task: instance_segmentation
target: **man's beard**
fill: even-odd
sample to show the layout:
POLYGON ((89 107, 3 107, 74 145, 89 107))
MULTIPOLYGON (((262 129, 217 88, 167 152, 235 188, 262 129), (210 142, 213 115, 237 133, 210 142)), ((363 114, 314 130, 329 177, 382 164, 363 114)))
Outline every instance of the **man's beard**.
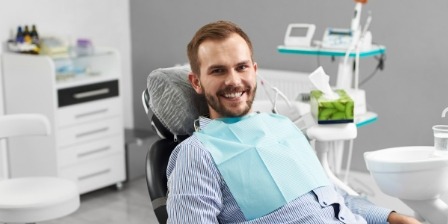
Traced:
POLYGON ((236 112, 231 110, 231 108, 227 108, 220 103, 218 99, 218 97, 215 97, 210 94, 205 93, 206 101, 207 99, 207 104, 217 112, 220 116, 225 117, 236 117, 243 116, 249 113, 252 107, 253 102, 254 100, 257 87, 257 85, 256 84, 252 91, 249 92, 247 91, 244 93, 247 94, 248 98, 246 102, 246 108, 241 112, 236 111, 236 112))

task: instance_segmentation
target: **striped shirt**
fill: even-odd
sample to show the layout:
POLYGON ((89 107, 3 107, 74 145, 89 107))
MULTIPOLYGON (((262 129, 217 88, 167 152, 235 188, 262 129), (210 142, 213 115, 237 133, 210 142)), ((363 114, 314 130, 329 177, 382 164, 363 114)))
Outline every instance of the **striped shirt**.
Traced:
MULTIPOLYGON (((168 186, 169 193, 167 202, 168 222, 175 224, 198 223, 264 224, 283 223, 303 223, 318 224, 347 223, 351 224, 376 223, 387 223, 387 217, 392 210, 376 206, 365 199, 361 197, 350 196, 341 190, 331 186, 319 187, 297 198, 278 209, 264 216, 251 220, 246 220, 243 214, 215 164, 211 155, 200 141, 193 135, 178 145, 171 155, 167 168, 168 186)), ((212 120, 204 118, 200 118, 200 126, 204 127, 212 120)))

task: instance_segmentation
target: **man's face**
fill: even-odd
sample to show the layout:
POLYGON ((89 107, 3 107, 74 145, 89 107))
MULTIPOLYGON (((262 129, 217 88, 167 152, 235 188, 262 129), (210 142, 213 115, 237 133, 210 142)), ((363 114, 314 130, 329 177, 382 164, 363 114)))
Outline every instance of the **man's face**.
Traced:
POLYGON ((198 53, 199 60, 201 64, 200 71, 200 75, 190 74, 189 78, 194 88, 198 94, 205 94, 209 106, 210 118, 231 117, 246 115, 251 109, 252 103, 254 99, 256 90, 256 75, 257 65, 252 61, 250 49, 244 39, 237 34, 233 34, 228 38, 224 40, 206 40, 199 46, 198 53))

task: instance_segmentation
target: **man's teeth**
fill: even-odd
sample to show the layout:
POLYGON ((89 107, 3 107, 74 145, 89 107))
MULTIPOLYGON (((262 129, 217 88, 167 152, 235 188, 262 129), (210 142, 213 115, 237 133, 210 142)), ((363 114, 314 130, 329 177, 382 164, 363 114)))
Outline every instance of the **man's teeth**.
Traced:
POLYGON ((224 95, 226 98, 233 98, 241 96, 243 92, 236 92, 234 93, 228 93, 224 95))

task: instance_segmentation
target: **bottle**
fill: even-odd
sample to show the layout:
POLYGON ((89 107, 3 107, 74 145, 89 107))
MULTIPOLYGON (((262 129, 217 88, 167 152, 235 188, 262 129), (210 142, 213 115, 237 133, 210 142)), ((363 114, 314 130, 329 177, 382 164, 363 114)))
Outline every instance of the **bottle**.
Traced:
POLYGON ((94 50, 93 45, 90 39, 82 38, 81 38, 77 40, 76 46, 76 50, 77 56, 86 56, 90 55, 94 53, 94 50))
POLYGON ((30 34, 31 36, 31 43, 36 45, 37 47, 39 44, 39 36, 35 25, 32 25, 32 29, 30 34))
POLYGON ((27 25, 25 25, 25 28, 23 34, 23 41, 26 43, 31 43, 31 35, 29 29, 27 25))
POLYGON ((22 27, 20 26, 18 26, 17 31, 16 37, 15 41, 18 43, 23 43, 24 38, 23 35, 22 27))

